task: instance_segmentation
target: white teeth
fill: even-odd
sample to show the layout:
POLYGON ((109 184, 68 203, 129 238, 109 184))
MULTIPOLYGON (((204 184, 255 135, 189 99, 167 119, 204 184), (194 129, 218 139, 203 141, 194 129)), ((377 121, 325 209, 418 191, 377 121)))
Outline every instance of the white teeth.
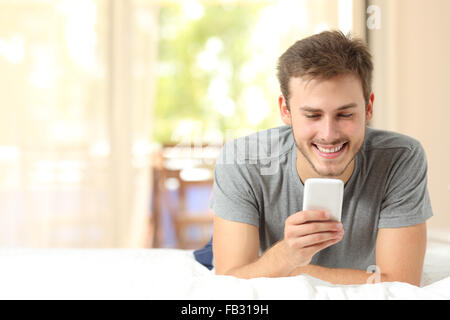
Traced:
POLYGON ((343 148, 344 144, 341 144, 343 145, 337 147, 328 149, 320 147, 321 146, 316 145, 319 150, 320 151, 324 153, 334 153, 339 151, 343 148))

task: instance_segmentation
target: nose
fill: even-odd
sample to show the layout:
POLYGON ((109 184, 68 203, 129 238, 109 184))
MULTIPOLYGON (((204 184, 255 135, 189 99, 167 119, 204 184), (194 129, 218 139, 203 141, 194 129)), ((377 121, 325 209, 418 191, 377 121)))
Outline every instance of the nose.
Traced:
POLYGON ((340 138, 338 125, 335 120, 331 117, 324 117, 322 122, 321 125, 319 137, 321 141, 321 143, 330 145, 339 143, 340 138))

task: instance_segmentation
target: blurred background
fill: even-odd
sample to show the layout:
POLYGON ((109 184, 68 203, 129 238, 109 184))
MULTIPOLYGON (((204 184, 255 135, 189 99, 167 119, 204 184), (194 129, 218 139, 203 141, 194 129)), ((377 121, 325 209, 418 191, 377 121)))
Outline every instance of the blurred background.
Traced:
POLYGON ((428 156, 430 193, 435 216, 427 223, 431 229, 450 233, 450 125, 450 108, 447 95, 450 51, 450 0, 241 0, 0 0, 0 247, 66 247, 89 248, 120 247, 154 247, 197 248, 210 239, 212 227, 212 215, 207 208, 212 186, 214 162, 222 145, 228 140, 263 129, 280 125, 277 102, 279 87, 276 77, 276 59, 297 40, 328 29, 339 29, 363 38, 369 44, 375 63, 374 86, 375 98, 373 127, 401 132, 420 140, 428 156))

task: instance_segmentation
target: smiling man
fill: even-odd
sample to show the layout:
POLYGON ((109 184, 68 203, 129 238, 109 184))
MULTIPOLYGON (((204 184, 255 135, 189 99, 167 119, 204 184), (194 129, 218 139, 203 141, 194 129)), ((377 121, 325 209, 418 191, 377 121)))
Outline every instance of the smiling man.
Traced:
POLYGON ((341 178, 345 183, 352 174, 354 167, 354 158, 363 143, 366 123, 370 120, 372 113, 373 95, 364 108, 365 102, 362 92, 361 81, 354 74, 346 74, 336 76, 329 80, 317 79, 311 79, 307 80, 297 77, 290 79, 290 101, 286 100, 282 94, 279 99, 282 118, 285 123, 292 127, 293 136, 300 156, 297 156, 297 170, 303 181, 311 177, 322 177, 341 178), (290 105, 296 106, 290 111, 290 105))
POLYGON ((427 187, 427 165, 423 147, 414 139, 397 133, 378 130, 368 127, 373 111, 374 95, 371 91, 372 64, 370 52, 361 40, 350 38, 337 31, 327 31, 299 41, 289 48, 279 59, 278 76, 282 93, 279 98, 280 115, 285 126, 265 130, 230 142, 225 145, 216 163, 214 188, 210 206, 215 213, 213 244, 215 274, 225 274, 243 278, 288 276, 306 274, 334 283, 345 284, 365 283, 373 279, 372 271, 377 271, 377 277, 382 281, 405 281, 419 286, 426 245, 426 221, 432 214, 427 187), (330 221, 328 213, 319 211, 302 211, 303 185, 307 178, 340 178, 344 183, 344 198, 341 223, 330 221))

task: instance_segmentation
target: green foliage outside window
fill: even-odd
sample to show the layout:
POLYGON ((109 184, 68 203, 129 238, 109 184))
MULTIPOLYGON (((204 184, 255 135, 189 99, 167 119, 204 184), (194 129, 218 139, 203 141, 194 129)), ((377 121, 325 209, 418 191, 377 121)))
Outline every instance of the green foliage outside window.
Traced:
MULTIPOLYGON (((260 11, 264 6, 260 4, 247 4, 245 5, 204 5, 199 15, 190 21, 180 5, 170 5, 160 8, 159 17, 159 31, 157 97, 154 112, 154 128, 153 139, 160 143, 179 142, 179 137, 174 137, 174 132, 180 129, 180 124, 187 120, 195 124, 196 137, 203 136, 210 130, 220 132, 226 138, 231 135, 238 136, 244 128, 249 132, 278 125, 279 121, 276 100, 279 88, 266 78, 275 76, 276 61, 269 61, 265 70, 253 70, 253 75, 246 78, 245 70, 257 53, 251 40, 254 27, 258 20, 260 11), (261 99, 252 99, 256 93, 261 99), (258 104, 265 108, 259 112, 258 104), (248 109, 250 101, 253 109, 248 109), (254 117, 260 117, 256 122, 254 117)), ((187 135, 193 132, 182 132, 187 135)))

